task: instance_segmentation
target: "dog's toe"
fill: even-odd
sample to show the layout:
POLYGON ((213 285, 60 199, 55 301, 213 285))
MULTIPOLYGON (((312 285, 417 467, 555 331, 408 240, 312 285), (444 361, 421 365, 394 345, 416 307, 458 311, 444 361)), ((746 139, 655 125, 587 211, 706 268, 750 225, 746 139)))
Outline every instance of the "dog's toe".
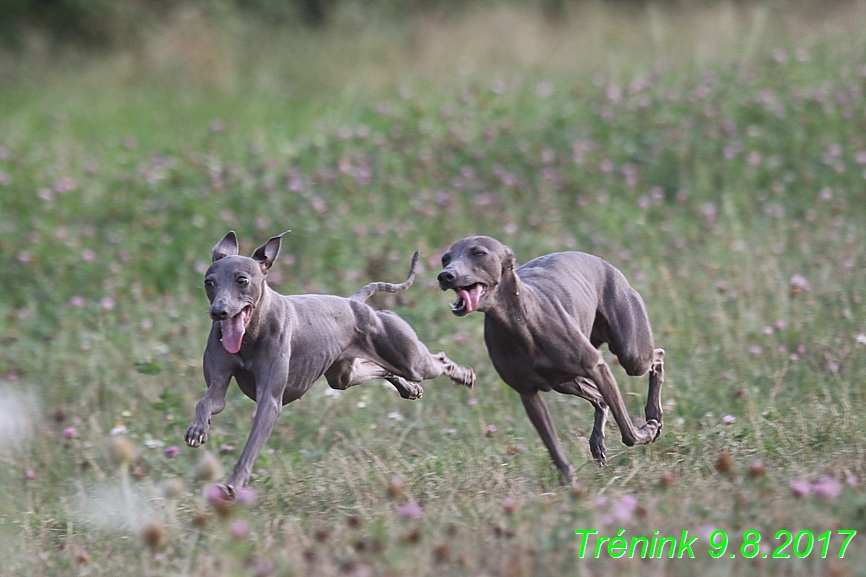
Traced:
POLYGON ((185 436, 185 440, 188 446, 193 447, 197 447, 205 443, 207 439, 207 432, 203 430, 194 424, 189 427, 185 436))

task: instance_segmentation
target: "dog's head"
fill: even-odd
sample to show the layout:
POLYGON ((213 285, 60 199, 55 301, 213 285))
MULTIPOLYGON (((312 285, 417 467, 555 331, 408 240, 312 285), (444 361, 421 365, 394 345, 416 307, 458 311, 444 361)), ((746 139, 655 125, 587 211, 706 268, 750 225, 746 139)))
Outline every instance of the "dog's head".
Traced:
POLYGON ((279 253, 282 236, 286 233, 273 237, 256 249, 251 257, 238 256, 238 243, 235 231, 229 231, 214 247, 212 253, 213 262, 205 274, 205 289, 211 305, 209 311, 212 320, 219 323, 222 335, 221 341, 228 352, 236 353, 240 350, 245 330, 260 299, 263 292, 267 273, 279 253))
POLYGON ((457 299, 452 306, 452 312, 457 316, 464 316, 476 310, 485 311, 504 274, 510 274, 516 264, 512 250, 492 237, 476 236, 463 239, 453 244, 442 258, 443 271, 437 277, 441 290, 455 290, 457 299))

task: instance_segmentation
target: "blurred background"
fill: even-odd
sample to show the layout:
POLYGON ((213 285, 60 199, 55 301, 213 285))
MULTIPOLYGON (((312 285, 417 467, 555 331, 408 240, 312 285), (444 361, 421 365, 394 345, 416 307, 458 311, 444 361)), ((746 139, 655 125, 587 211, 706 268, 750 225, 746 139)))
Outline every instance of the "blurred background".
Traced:
POLYGON ((630 0, 146 0, 3 0, 0 4, 0 45, 3 51, 0 78, 39 76, 77 65, 76 74, 94 74, 94 67, 125 83, 137 79, 197 85, 226 92, 266 91, 300 99, 324 88, 343 91, 371 90, 383 92, 416 78, 433 83, 454 82, 454 78, 491 78, 504 74, 564 74, 604 72, 626 77, 665 58, 676 58, 678 66, 751 59, 769 47, 795 43, 806 48, 828 36, 839 38, 862 28, 864 8, 859 0, 812 1, 808 0, 677 0, 649 2, 630 0))
MULTIPOLYGON (((0 487, 0 574, 79 574, 208 575, 250 574, 252 559, 273 569, 255 574, 562 575, 691 575, 703 573, 864 575, 866 548, 852 546, 842 561, 835 532, 831 557, 756 565, 705 558, 676 565, 602 562, 587 569, 576 556, 574 529, 692 532, 706 537, 718 529, 761 532, 866 529, 866 170, 866 1, 386 0, 0 0, 0 487), (408 404, 386 387, 367 385, 336 394, 321 383, 286 409, 256 466, 253 483, 261 499, 238 516, 260 540, 207 519, 198 451, 178 446, 202 391, 201 356, 210 323, 202 282, 212 247, 230 229, 237 230, 245 255, 272 235, 290 229, 268 282, 281 293, 349 294, 370 280, 403 280, 413 250, 422 254, 415 287, 371 302, 405 317, 429 347, 477 370, 474 390, 427 383, 423 400, 408 404), (486 355, 481 314, 457 320, 435 281, 440 255, 453 241, 471 234, 490 234, 512 247, 520 263, 551 251, 574 249, 597 254, 620 268, 646 301, 658 344, 666 349, 665 431, 654 445, 629 449, 608 429, 608 467, 597 470, 586 447, 593 409, 580 399, 549 394, 550 410, 581 483, 565 488, 515 395, 497 376, 486 355), (114 502, 118 486, 141 505, 107 520, 100 494, 114 502), (136 455, 120 464, 106 458, 105 446, 118 434, 130 439, 136 455), (139 533, 147 515, 160 529, 139 533), (410 503, 424 515, 400 513, 410 503)), ((246 439, 254 403, 232 388, 225 412, 215 419, 208 446, 227 470, 246 439)), ((647 382, 613 367, 632 416, 640 424, 647 382)))
POLYGON ((25 126, 31 130, 66 129, 73 138, 91 139, 103 133, 98 125, 120 133, 137 133, 141 145, 177 149, 177 134, 189 134, 214 118, 245 129, 243 147, 253 140, 270 153, 325 118, 337 122, 357 117, 357 109, 375 98, 390 97, 411 89, 416 100, 431 102, 438 94, 497 82, 508 88, 553 81, 558 89, 585 91, 591 85, 625 84, 661 65, 697 75, 712 66, 744 65, 767 56, 773 48, 805 52, 816 46, 818 54, 855 53, 866 16, 863 1, 763 0, 677 0, 654 2, 619 0, 414 0, 406 1, 378 0, 1 0, 0 11, 0 111, 12 133, 25 126), (54 119, 34 114, 34 110, 44 110, 54 119), (141 131, 144 116, 151 130, 141 131))

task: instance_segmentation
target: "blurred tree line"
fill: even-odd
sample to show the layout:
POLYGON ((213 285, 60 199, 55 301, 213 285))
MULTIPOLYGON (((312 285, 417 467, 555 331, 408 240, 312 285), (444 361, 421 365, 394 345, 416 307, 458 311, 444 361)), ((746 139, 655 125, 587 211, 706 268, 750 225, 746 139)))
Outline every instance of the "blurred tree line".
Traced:
POLYGON ((327 26, 333 14, 344 5, 352 3, 358 8, 380 17, 404 17, 423 11, 451 12, 460 9, 498 2, 513 2, 538 8, 553 18, 564 14, 566 3, 574 0, 233 0, 0 0, 0 42, 8 47, 20 42, 27 33, 37 32, 46 34, 56 40, 77 42, 94 45, 110 45, 133 41, 149 28, 156 26, 175 10, 192 7, 218 16, 230 14, 278 25, 294 24, 312 27, 327 26))

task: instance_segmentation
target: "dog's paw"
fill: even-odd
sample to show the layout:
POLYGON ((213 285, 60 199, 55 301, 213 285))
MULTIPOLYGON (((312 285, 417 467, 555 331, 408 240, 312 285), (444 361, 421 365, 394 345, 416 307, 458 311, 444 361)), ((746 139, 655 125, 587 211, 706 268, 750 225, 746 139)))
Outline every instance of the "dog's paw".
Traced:
POLYGON ((647 430, 651 435, 650 442, 655 442, 660 435, 663 427, 663 423, 655 419, 649 419, 641 429, 641 431, 647 430))
POLYGON ((403 399, 412 400, 416 400, 422 397, 423 393, 423 389, 420 384, 414 382, 410 382, 401 377, 394 375, 389 376, 385 379, 394 386, 403 399))
POLYGON ((189 427, 186 433, 185 438, 186 444, 191 447, 197 447, 203 444, 207 441, 208 426, 202 426, 194 421, 189 427))
POLYGON ((423 395, 423 389, 421 385, 417 383, 406 382, 402 384, 404 384, 404 388, 399 389, 399 393, 403 399, 411 400, 415 400, 420 399, 423 395))
POLYGON ((218 485, 223 492, 227 500, 235 500, 236 496, 236 492, 233 484, 227 484, 223 485, 218 485))
POLYGON ((599 442, 593 442, 593 439, 590 439, 590 450, 594 461, 596 465, 600 468, 604 467, 606 463, 606 447, 603 439, 599 442))
POLYGON ((454 383, 471 388, 472 388, 476 380, 475 370, 470 367, 456 366, 453 374, 449 375, 454 383))

